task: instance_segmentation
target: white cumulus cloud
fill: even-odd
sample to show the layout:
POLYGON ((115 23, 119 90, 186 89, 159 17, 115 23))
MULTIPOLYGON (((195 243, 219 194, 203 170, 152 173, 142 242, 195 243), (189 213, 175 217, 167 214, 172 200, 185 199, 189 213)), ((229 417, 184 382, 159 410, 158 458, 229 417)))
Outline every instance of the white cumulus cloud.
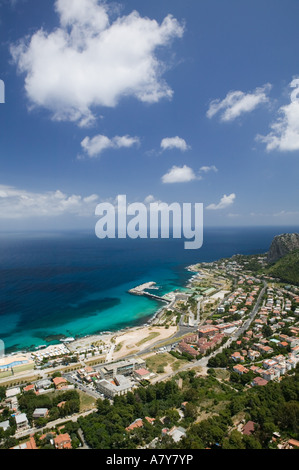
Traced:
POLYGON ((284 151, 294 151, 299 150, 299 100, 298 96, 299 92, 299 79, 294 79, 289 86, 296 89, 291 94, 291 103, 281 107, 278 112, 279 115, 277 120, 270 125, 272 130, 268 135, 264 136, 258 135, 256 139, 266 144, 266 149, 269 151, 275 150, 284 151))
POLYGON ((106 107, 115 107, 122 97, 132 96, 143 102, 154 103, 163 98, 171 98, 174 93, 162 77, 166 65, 157 57, 157 49, 168 46, 172 40, 183 36, 184 28, 172 15, 167 15, 160 24, 155 20, 140 16, 135 10, 130 15, 119 17, 111 23, 109 13, 109 4, 95 0, 56 0, 54 5, 60 21, 60 25, 49 32, 42 28, 30 36, 22 39, 18 43, 11 46, 11 53, 19 71, 25 75, 25 90, 32 106, 45 108, 52 113, 53 119, 72 121, 84 126, 91 124, 95 120, 94 108, 101 106, 106 107))
POLYGON ((161 144, 161 148, 164 150, 174 149, 178 149, 182 151, 185 151, 189 149, 191 147, 189 147, 184 139, 177 136, 175 137, 169 137, 162 139, 161 144))
POLYGON ((227 95, 223 100, 217 99, 212 101, 207 112, 207 117, 210 118, 214 117, 216 114, 220 112, 220 120, 224 122, 231 121, 237 118, 241 115, 252 111, 258 106, 269 101, 267 94, 271 88, 271 84, 267 84, 262 87, 257 88, 251 93, 245 93, 241 91, 230 91, 227 95))
POLYGON ((219 210, 224 209, 230 206, 234 203, 236 196, 233 192, 232 194, 223 196, 218 204, 210 204, 210 205, 206 207, 206 209, 211 210, 219 210))
POLYGON ((90 157, 96 157, 100 155, 103 151, 110 148, 117 149, 124 148, 128 148, 139 144, 139 137, 121 136, 116 136, 111 139, 106 136, 102 135, 97 135, 92 138, 88 137, 88 136, 83 139, 81 143, 81 146, 86 153, 90 157))
POLYGON ((196 176, 192 168, 191 168, 186 165, 182 166, 184 167, 173 166, 162 178, 162 182, 165 183, 182 183, 191 181, 197 178, 196 177, 196 176))
POLYGON ((218 172, 218 170, 216 166, 214 165, 210 165, 212 166, 202 166, 200 169, 201 172, 207 173, 211 171, 216 172, 218 172))
POLYGON ((0 219, 21 219, 33 217, 53 217, 68 214, 79 216, 89 216, 93 215, 98 197, 95 193, 86 197, 79 195, 68 195, 58 190, 38 193, 16 188, 11 186, 0 185, 0 219))

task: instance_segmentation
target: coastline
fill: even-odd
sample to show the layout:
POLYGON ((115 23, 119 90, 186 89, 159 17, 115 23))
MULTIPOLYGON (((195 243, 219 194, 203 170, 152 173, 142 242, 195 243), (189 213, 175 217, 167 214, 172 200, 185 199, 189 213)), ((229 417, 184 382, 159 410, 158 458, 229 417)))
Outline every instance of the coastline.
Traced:
MULTIPOLYGON (((29 347, 24 347, 19 349, 9 350, 11 351, 3 356, 7 357, 25 354, 29 355, 39 350, 42 351, 46 348, 57 345, 61 345, 65 344, 70 350, 74 349, 70 346, 80 346, 80 344, 86 344, 86 345, 105 340, 108 340, 114 337, 119 337, 129 332, 133 332, 155 327, 155 323, 158 322, 164 311, 167 307, 167 305, 163 305, 158 307, 150 317, 144 317, 143 323, 139 325, 129 325, 122 328, 111 329, 80 336, 75 334, 73 342, 64 342, 63 339, 67 339, 66 335, 57 333, 53 336, 53 340, 49 341, 45 340, 44 345, 34 347, 33 345, 29 347)), ((134 291, 136 288, 138 292, 131 292, 133 295, 142 296, 145 289, 159 289, 155 281, 150 281, 136 286, 136 287, 130 290, 134 291)), ((172 290, 163 295, 166 295, 174 291, 178 291, 181 289, 186 289, 195 275, 191 276, 186 282, 184 286, 177 286, 172 290)), ((196 274, 191 268, 196 265, 187 265, 183 268, 191 273, 196 274)), ((158 327, 163 329, 163 326, 158 327)), ((48 336, 51 338, 52 334, 48 336)))

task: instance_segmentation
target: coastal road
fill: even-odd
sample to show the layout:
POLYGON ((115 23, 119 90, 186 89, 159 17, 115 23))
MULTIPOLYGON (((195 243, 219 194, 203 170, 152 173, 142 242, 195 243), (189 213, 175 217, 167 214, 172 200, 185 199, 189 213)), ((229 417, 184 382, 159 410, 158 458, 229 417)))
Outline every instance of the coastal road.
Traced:
POLYGON ((247 329, 250 325, 257 313, 263 296, 267 288, 267 283, 263 280, 264 287, 262 289, 259 295, 251 314, 242 327, 238 329, 234 336, 229 338, 227 342, 219 348, 215 350, 208 355, 194 362, 191 362, 186 364, 177 370, 151 380, 152 384, 169 379, 180 372, 186 371, 193 368, 198 367, 207 368, 208 364, 210 358, 220 353, 225 349, 230 346, 232 342, 237 340, 247 329))

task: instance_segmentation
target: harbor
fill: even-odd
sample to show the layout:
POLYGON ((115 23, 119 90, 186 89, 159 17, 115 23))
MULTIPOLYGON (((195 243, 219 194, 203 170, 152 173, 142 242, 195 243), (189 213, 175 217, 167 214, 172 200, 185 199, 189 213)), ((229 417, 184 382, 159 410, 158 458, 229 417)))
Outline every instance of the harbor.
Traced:
POLYGON ((163 296, 161 296, 147 292, 146 289, 158 289, 155 282, 151 281, 137 286, 129 290, 128 292, 133 295, 145 296, 150 298, 156 300, 168 303, 172 302, 171 301, 170 299, 163 296))

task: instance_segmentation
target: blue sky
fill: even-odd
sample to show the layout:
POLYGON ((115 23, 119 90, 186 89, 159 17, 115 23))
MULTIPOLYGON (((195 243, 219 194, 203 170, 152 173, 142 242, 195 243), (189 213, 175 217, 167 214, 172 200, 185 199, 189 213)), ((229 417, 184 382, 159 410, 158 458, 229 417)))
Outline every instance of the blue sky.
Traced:
POLYGON ((130 202, 154 201, 204 203, 204 225, 299 225, 299 91, 298 29, 299 5, 298 0, 167 0, 104 2, 93 0, 0 0, 0 78, 5 84, 5 103, 0 104, 0 222, 2 230, 80 227, 93 229, 95 222, 94 209, 100 201, 114 201, 118 194, 125 194, 130 202))

